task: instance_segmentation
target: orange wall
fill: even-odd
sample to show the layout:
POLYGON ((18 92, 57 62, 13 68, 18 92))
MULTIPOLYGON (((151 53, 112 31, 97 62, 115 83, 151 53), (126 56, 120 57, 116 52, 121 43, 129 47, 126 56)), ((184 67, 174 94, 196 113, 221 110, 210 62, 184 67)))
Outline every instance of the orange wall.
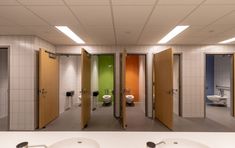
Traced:
POLYGON ((139 101, 139 56, 137 55, 128 55, 126 59, 126 89, 130 89, 131 90, 131 94, 134 95, 135 98, 134 101, 137 102, 139 101))

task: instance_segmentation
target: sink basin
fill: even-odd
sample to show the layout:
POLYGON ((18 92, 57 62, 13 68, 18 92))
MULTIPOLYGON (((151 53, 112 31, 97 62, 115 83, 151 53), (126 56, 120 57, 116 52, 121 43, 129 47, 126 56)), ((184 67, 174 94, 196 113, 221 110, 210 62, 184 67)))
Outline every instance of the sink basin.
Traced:
POLYGON ((99 148, 99 144, 95 141, 90 139, 82 138, 72 138, 63 140, 60 141, 55 143, 50 146, 44 145, 35 145, 31 146, 27 145, 29 144, 28 142, 24 142, 20 143, 15 147, 18 148, 26 148, 30 147, 41 148, 79 148, 77 147, 82 148, 99 148))
POLYGON ((218 101, 225 100, 229 97, 225 96, 222 96, 224 97, 217 95, 208 95, 207 98, 212 101, 218 101))
POLYGON ((98 143, 93 140, 89 139, 81 138, 70 138, 72 139, 68 139, 60 141, 50 146, 49 148, 79 148, 77 147, 82 148, 99 148, 99 147, 98 143))
POLYGON ((184 139, 165 139, 163 140, 156 145, 156 148, 209 148, 209 147, 203 144, 197 142, 184 139))

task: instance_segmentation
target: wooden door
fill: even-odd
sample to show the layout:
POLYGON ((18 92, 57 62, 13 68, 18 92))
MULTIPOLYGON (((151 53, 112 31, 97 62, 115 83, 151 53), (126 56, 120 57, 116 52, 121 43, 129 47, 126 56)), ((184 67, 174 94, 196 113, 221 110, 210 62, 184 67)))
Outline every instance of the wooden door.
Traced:
POLYGON ((126 59, 127 53, 126 55, 126 50, 123 50, 123 51, 121 55, 121 65, 120 63, 121 67, 121 86, 120 90, 121 94, 120 97, 121 95, 121 106, 120 104, 121 115, 120 119, 121 125, 124 129, 127 127, 126 118, 126 96, 125 98, 126 94, 126 69, 125 71, 126 67, 126 59))
POLYGON ((232 116, 235 117, 235 54, 233 54, 233 68, 232 66, 233 72, 232 71, 233 76, 232 74, 233 87, 232 96, 234 97, 231 97, 232 99, 231 103, 232 102, 231 108, 232 106, 232 116))
POLYGON ((55 119, 59 116, 59 62, 58 58, 55 54, 47 52, 46 50, 42 49, 40 49, 39 54, 39 128, 42 128, 55 119))
POLYGON ((81 61, 82 59, 81 66, 81 75, 82 73, 81 80, 81 100, 81 127, 82 129, 87 127, 88 123, 90 119, 91 109, 91 55, 84 49, 82 49, 81 56, 81 61))
POLYGON ((154 59, 155 79, 155 118, 157 119, 170 129, 174 128, 173 127, 173 53, 171 48, 154 55, 154 59))

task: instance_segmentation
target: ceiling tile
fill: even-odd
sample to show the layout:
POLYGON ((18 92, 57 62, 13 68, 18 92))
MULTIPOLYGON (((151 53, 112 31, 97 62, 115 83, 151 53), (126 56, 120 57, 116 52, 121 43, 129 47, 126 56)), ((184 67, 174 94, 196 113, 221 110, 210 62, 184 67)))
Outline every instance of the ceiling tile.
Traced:
POLYGON ((12 22, 17 23, 17 24, 25 26, 30 25, 46 25, 46 23, 42 21, 42 20, 26 9, 24 7, 20 6, 0 6, 0 17, 2 17, 7 19, 12 22))
POLYGON ((19 3, 15 0, 0 0, 0 5, 20 5, 20 3, 19 3))
POLYGON ((207 39, 207 37, 200 37, 202 38, 198 37, 186 36, 188 37, 178 37, 173 40, 170 41, 169 44, 174 44, 179 45, 184 44, 188 45, 192 44, 190 45, 194 44, 192 45, 197 44, 203 44, 205 43, 205 39, 207 39))
POLYGON ((26 28, 22 27, 12 26, 0 26, 0 35, 31 35, 31 31, 30 33, 26 28))
POLYGON ((74 13, 79 19, 83 24, 84 26, 88 26, 89 27, 93 26, 112 27, 112 22, 111 11, 109 6, 71 6, 71 8, 74 13))
POLYGON ((91 28, 87 28, 89 36, 91 37, 92 43, 90 44, 113 44, 111 45, 115 44, 115 40, 113 28, 104 28, 95 27, 91 28))
POLYGON ((207 25, 215 21, 219 18, 230 12, 235 9, 235 6, 229 5, 220 5, 222 6, 214 5, 206 5, 199 7, 199 8, 187 18, 183 21, 183 24, 194 25, 207 25))
POLYGON ((0 18, 0 26, 18 26, 12 22, 11 22, 8 20, 4 18, 0 18))
POLYGON ((151 26, 159 26, 169 24, 176 25, 186 16, 197 6, 193 5, 189 5, 185 6, 177 5, 161 5, 156 7, 149 21, 148 25, 151 26))
POLYGON ((124 45, 128 44, 130 45, 132 44, 136 44, 141 31, 141 28, 137 28, 131 27, 133 28, 128 27, 125 27, 121 28, 116 28, 117 42, 119 44, 123 44, 121 45, 126 44, 124 45))
POLYGON ((207 4, 216 4, 220 5, 223 4, 221 5, 226 4, 235 4, 235 1, 233 0, 208 0, 204 3, 207 4))
POLYGON ((163 26, 158 26, 150 27, 146 27, 140 38, 139 43, 140 44, 157 44, 157 42, 169 32, 174 26, 170 25, 167 25, 163 26))
POLYGON ((113 6, 114 16, 114 20, 116 28, 117 27, 125 27, 129 26, 130 28, 135 27, 143 27, 143 26, 147 20, 148 16, 149 16, 152 9, 152 6, 113 6))
POLYGON ((17 0, 24 5, 64 5, 64 4, 63 0, 17 0))
POLYGON ((222 33, 232 29, 233 27, 234 29, 234 25, 222 25, 212 24, 214 25, 210 25, 203 29, 199 32, 201 35, 208 36, 213 36, 220 35, 222 33))
POLYGON ((138 5, 154 5, 156 1, 157 0, 112 0, 112 4, 115 5, 133 5, 131 6, 138 5))
POLYGON ((74 25, 78 24, 77 20, 76 19, 72 14, 69 9, 65 6, 29 6, 30 11, 31 10, 39 16, 41 17, 49 23, 54 26, 57 25, 74 25))
POLYGON ((173 5, 194 5, 199 4, 205 0, 159 0, 158 4, 162 4, 173 5))
POLYGON ((65 0, 65 2, 69 5, 91 5, 95 6, 100 5, 109 5, 109 3, 110 5, 109 0, 65 0))
POLYGON ((215 24, 220 25, 235 25, 235 10, 234 12, 227 15, 215 22, 215 24))

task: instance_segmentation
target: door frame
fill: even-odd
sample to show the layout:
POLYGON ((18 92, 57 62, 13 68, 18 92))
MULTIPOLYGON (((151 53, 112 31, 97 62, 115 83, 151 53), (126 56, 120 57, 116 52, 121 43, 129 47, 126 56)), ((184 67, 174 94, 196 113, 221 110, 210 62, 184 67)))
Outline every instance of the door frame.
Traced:
POLYGON ((114 74, 113 83, 114 87, 113 88, 113 94, 114 98, 112 99, 114 99, 113 104, 113 115, 115 118, 119 118, 118 115, 117 117, 115 113, 116 109, 116 54, 114 53, 96 53, 92 54, 91 52, 91 56, 107 55, 113 56, 114 64, 113 70, 114 74))
POLYGON ((147 82, 148 78, 147 63, 147 54, 145 53, 131 53, 127 52, 127 57, 129 55, 133 55, 144 56, 145 58, 144 62, 145 60, 145 83, 146 81, 145 86, 145 102, 144 100, 145 106, 145 117, 148 117, 148 86, 147 82))
MULTIPOLYGON (((183 116, 183 84, 182 86, 183 82, 183 60, 182 62, 183 57, 183 53, 173 53, 173 59, 175 55, 176 56, 179 56, 179 108, 178 112, 180 118, 181 117, 183 116)), ((174 58, 173 61, 174 63, 174 58)))
POLYGON ((232 97, 230 101, 231 103, 230 112, 230 116, 234 117, 235 114, 234 109, 235 108, 234 103, 235 102, 234 97, 235 94, 234 89, 234 78, 235 80, 234 72, 235 70, 234 65, 235 67, 234 62, 235 58, 234 54, 235 54, 234 52, 220 52, 222 53, 214 52, 205 52, 204 55, 204 82, 203 80, 204 84, 203 90, 204 94, 203 95, 204 99, 203 97, 204 109, 204 118, 208 117, 206 115, 206 104, 205 100, 206 90, 206 68, 207 70, 206 63, 206 56, 209 55, 231 55, 232 61, 231 66, 231 70, 230 74, 231 72, 230 92, 231 90, 230 94, 231 94, 230 96, 232 97))
POLYGON ((10 115, 10 108, 11 104, 10 97, 10 69, 11 61, 10 63, 11 59, 10 61, 11 56, 9 55, 11 55, 10 46, 0 46, 0 50, 5 49, 3 50, 7 50, 7 68, 8 82, 7 95, 8 93, 7 100, 7 108, 8 106, 7 113, 8 115, 7 116, 8 120, 7 118, 7 131, 10 131, 10 118, 11 120, 10 115))

